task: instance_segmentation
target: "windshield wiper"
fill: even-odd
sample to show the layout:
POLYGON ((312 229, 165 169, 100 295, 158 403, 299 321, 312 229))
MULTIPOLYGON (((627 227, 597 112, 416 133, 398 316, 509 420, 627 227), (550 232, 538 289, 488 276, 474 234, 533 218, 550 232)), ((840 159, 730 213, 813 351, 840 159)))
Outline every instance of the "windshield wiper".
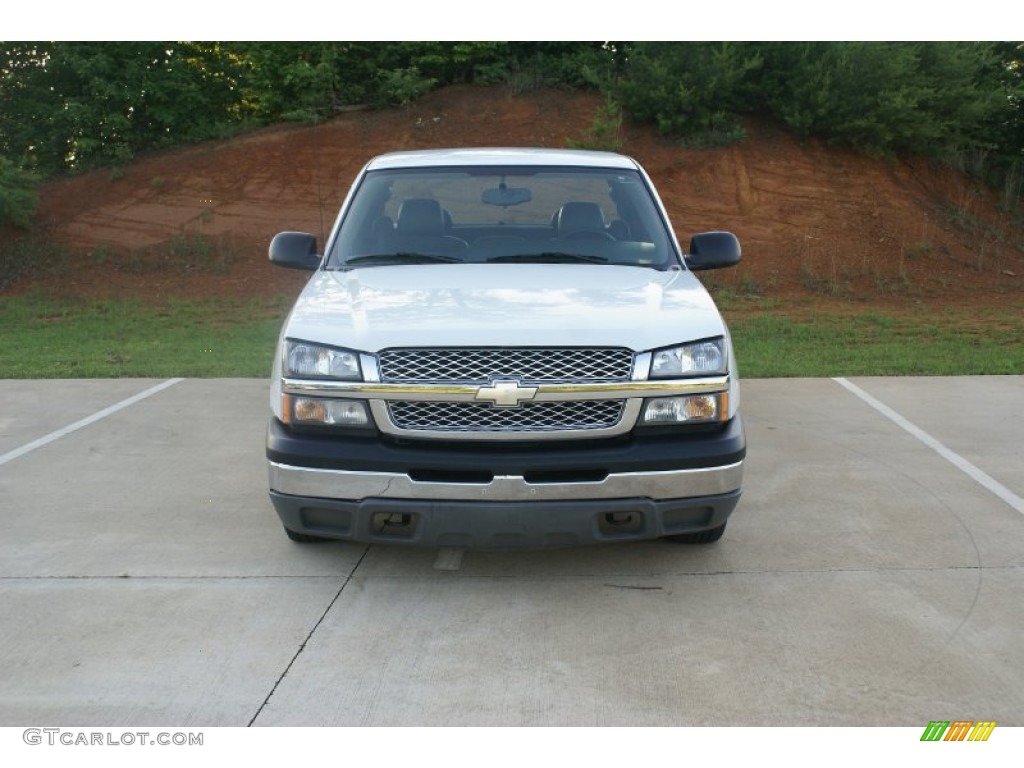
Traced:
POLYGON ((535 263, 585 263, 604 264, 608 263, 608 259, 603 257, 575 253, 561 252, 542 252, 533 254, 519 254, 496 256, 487 259, 488 262, 535 263))
POLYGON ((348 259, 340 265, 342 268, 358 264, 369 265, 412 264, 455 263, 461 263, 462 259, 450 256, 409 252, 400 252, 384 254, 373 254, 354 257, 348 259))

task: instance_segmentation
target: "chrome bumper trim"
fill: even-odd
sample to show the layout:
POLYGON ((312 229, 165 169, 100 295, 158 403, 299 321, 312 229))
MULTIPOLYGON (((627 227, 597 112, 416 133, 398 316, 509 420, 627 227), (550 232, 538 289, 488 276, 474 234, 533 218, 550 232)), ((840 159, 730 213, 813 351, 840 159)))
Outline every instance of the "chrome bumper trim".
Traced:
MULTIPOLYGON (((537 390, 531 400, 547 401, 593 399, 622 399, 660 397, 700 393, 715 393, 727 391, 729 382, 728 375, 688 379, 681 379, 584 383, 530 383, 537 390)), ((427 401, 473 401, 478 399, 479 384, 392 384, 364 381, 359 382, 283 378, 282 389, 284 393, 328 397, 367 399, 427 401)))
POLYGON ((631 498, 674 499, 718 495, 737 490, 741 487, 744 462, 707 468, 613 474, 598 482, 529 483, 521 476, 496 476, 488 483, 423 482, 413 480, 407 474, 308 468, 269 462, 269 484, 271 490, 288 495, 358 501, 368 498, 439 500, 533 501, 631 498))

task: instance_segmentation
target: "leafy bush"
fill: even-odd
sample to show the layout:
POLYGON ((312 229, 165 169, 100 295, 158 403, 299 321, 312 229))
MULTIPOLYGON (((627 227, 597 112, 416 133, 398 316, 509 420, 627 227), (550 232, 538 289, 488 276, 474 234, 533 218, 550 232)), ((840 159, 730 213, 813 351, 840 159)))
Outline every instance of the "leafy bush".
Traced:
POLYGON ((395 105, 405 105, 417 98, 430 91, 436 83, 435 79, 422 77, 417 66, 387 70, 381 73, 377 84, 375 97, 372 102, 374 106, 395 105))
POLYGON ((37 182, 36 176, 19 168, 6 157, 0 156, 0 224, 10 223, 23 228, 27 228, 36 209, 38 201, 35 186, 37 182))
POLYGON ((614 61, 615 49, 613 45, 589 42, 512 42, 507 44, 506 57, 506 81, 517 90, 527 90, 544 87, 579 89, 598 89, 609 79, 610 69, 614 61))
MULTIPOLYGON (((0 42, 0 154, 42 174, 126 163, 140 150, 226 135, 236 126, 287 119, 322 121, 344 106, 405 104, 435 87, 453 83, 503 83, 517 91, 541 87, 598 88, 632 120, 651 123, 689 148, 743 140, 743 119, 752 115, 776 117, 797 133, 882 154, 909 152, 931 155, 955 163, 971 159, 977 176, 1007 190, 1019 189, 1024 135, 1024 47, 1019 43, 977 42, 598 42, 520 41, 268 42, 195 43, 119 42, 0 42)), ((595 123, 592 132, 606 131, 595 123)))
POLYGON ((613 76, 606 81, 607 90, 632 118, 655 124, 661 132, 680 137, 685 147, 706 146, 742 139, 741 117, 766 114, 778 118, 798 134, 885 155, 903 152, 932 156, 957 165, 969 158, 974 167, 971 174, 1004 189, 1004 197, 1020 188, 1018 168, 1024 160, 1024 45, 1017 43, 959 42, 873 42, 743 43, 702 42, 698 43, 623 43, 613 47, 613 76))
POLYGON ((0 152, 44 174, 122 162, 140 149, 208 138, 225 123, 240 119, 236 62, 217 44, 155 42, 66 42, 0 43, 0 152))
POLYGON ((882 154, 904 151, 935 155, 943 151, 994 147, 993 125, 1008 112, 1005 91, 998 78, 990 76, 998 60, 991 45, 971 43, 838 42, 834 43, 778 44, 766 46, 766 64, 763 88, 769 109, 801 136, 818 135, 831 141, 882 154))
POLYGON ((625 47, 618 75, 608 86, 611 95, 635 119, 654 123, 660 132, 674 136, 734 135, 741 130, 738 116, 757 107, 757 76, 764 63, 757 44, 725 42, 667 43, 631 43, 625 47))
POLYGON ((616 152, 621 150, 622 142, 622 109, 610 99, 606 99, 599 108, 590 126, 578 139, 569 139, 566 143, 573 148, 616 152))

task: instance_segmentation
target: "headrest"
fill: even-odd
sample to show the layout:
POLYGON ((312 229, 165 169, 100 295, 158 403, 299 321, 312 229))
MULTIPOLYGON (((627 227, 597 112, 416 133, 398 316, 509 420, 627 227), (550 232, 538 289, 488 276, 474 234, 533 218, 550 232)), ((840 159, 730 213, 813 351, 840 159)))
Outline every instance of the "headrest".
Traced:
POLYGON ((605 223, 602 211, 598 204, 590 202, 568 202, 563 205, 559 211, 557 228, 560 235, 581 230, 593 230, 597 231, 604 230, 605 223))
POLYGON ((404 201, 399 209, 396 228, 399 233, 409 235, 444 235, 444 220, 440 204, 437 200, 424 198, 412 198, 404 201))

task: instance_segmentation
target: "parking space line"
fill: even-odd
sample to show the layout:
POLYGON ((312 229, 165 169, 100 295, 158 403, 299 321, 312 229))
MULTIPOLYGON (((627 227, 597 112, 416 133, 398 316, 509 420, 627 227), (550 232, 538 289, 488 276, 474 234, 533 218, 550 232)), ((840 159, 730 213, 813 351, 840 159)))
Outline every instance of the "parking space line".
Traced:
POLYGON ((172 378, 150 388, 144 391, 101 410, 93 414, 0 456, 0 465, 4 464, 59 439, 106 417, 170 387, 184 380, 183 378, 172 378))
POLYGON ((441 548, 438 552, 433 568, 436 570, 442 570, 457 571, 460 570, 463 553, 462 549, 441 548))
POLYGON ((979 468, 903 417, 895 411, 846 379, 836 376, 833 380, 944 458, 992 493, 1004 501, 1019 513, 1024 514, 1024 500, 979 468))

